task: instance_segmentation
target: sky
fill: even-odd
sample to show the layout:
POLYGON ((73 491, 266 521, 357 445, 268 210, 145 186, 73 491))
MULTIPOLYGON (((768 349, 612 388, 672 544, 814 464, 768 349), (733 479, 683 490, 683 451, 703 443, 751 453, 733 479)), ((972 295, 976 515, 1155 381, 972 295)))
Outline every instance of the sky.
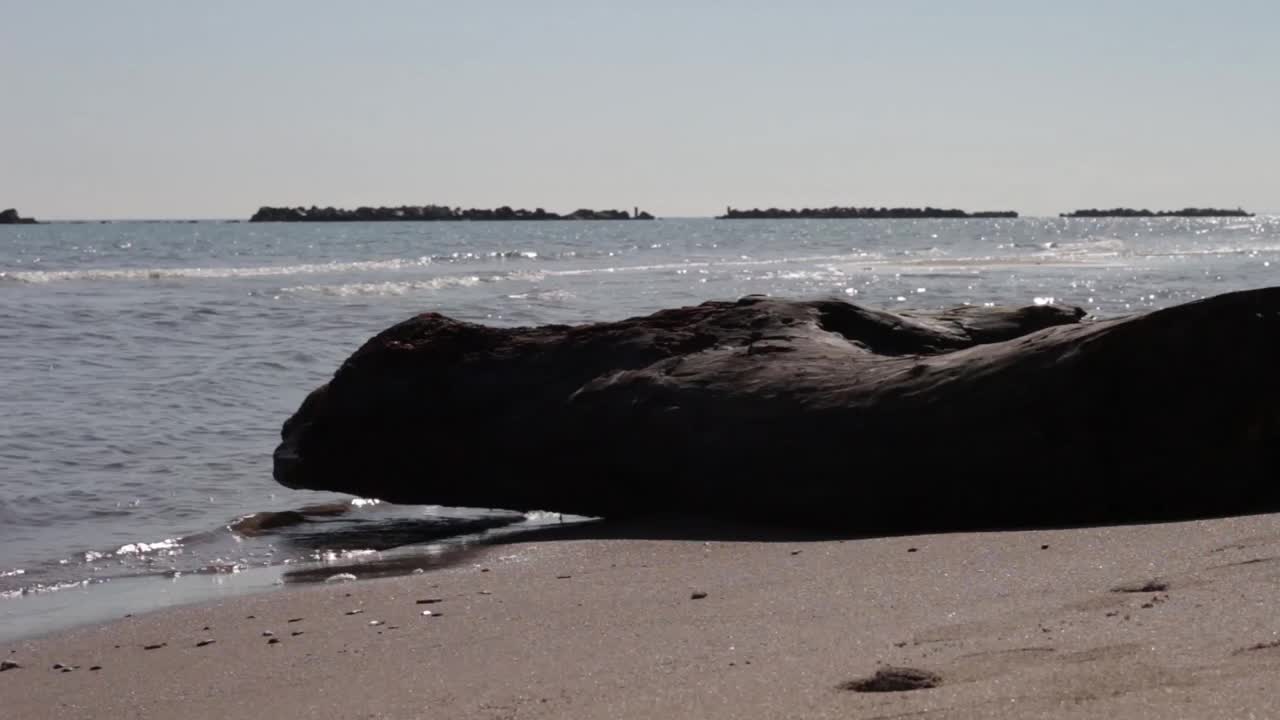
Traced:
POLYGON ((646 209, 660 216, 707 216, 734 207, 926 205, 1050 214, 1081 207, 1241 206, 1254 211, 1280 211, 1280 4, 1270 0, 1073 0, 700 1, 285 1, 0 0, 0 205, 41 219, 244 218, 262 205, 422 205, 646 209))

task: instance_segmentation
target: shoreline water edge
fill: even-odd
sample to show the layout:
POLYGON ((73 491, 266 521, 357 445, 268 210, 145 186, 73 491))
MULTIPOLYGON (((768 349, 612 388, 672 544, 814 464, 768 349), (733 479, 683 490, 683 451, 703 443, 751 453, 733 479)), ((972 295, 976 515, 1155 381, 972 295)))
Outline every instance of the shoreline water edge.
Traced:
POLYGON ((209 718, 263 713, 281 717, 421 717, 424 710, 452 718, 528 717, 705 718, 766 717, 874 717, 907 714, 994 718, 1050 717, 1271 716, 1279 709, 1269 558, 1280 552, 1274 514, 1166 524, 862 538, 800 536, 745 526, 633 525, 526 536, 419 574, 220 599, 73 629, 29 640, 0 642, 0 693, 16 717, 209 718))

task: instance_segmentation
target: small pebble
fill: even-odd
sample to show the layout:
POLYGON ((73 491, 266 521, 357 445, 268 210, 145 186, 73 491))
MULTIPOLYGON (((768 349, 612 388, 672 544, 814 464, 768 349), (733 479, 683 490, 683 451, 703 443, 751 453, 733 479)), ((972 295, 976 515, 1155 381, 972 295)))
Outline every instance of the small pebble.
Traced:
POLYGON ((429 610, 425 610, 420 613, 424 617, 428 617, 433 616, 433 612, 429 610))
POLYGON ((478 594, 483 595, 489 595, 493 594, 489 591, 485 590, 482 590, 478 592, 478 594))
POLYGON ((696 591, 691 594, 691 599, 696 600, 705 598, 709 595, 705 592, 700 591, 696 591))
POLYGON ((480 572, 485 573, 489 572, 490 571, 489 568, 481 568, 480 572))
POLYGON ((425 570, 422 568, 415 568, 417 569, 413 570, 412 574, 417 575, 424 574, 425 570))
POLYGON ((792 550, 790 554, 794 556, 801 554, 802 550, 792 550))
POLYGON ((334 583, 355 581, 357 578, 354 574, 348 573, 339 573, 326 578, 325 583, 334 583))
POLYGON ((293 637, 300 636, 305 631, 293 631, 289 634, 293 637))
POLYGON ((210 626, 204 626, 202 629, 202 631, 210 631, 210 626))
POLYGON ((273 637, 268 640, 267 644, 271 645, 276 644, 280 642, 279 638, 278 638, 273 637))
POLYGON ((61 672, 66 673, 72 672, 72 668, 67 667, 63 667, 65 668, 62 668, 61 672))
POLYGON ((367 623, 371 626, 379 626, 383 624, 383 621, 379 620, 372 620, 367 623))
POLYGON ((249 615, 245 617, 247 618, 245 619, 256 619, 256 615, 249 615))
POLYGON ((99 665, 94 665, 89 668, 90 671, 100 671, 103 667, 99 665))
MULTIPOLYGON (((416 601, 416 604, 421 605, 441 603, 443 599, 437 598, 426 598, 424 599, 420 599, 416 601)), ((482 595, 484 592, 482 590, 482 595)))
POLYGON ((919 550, 915 547, 911 547, 906 551, 909 553, 914 553, 918 551, 919 550))
POLYGON ((167 643, 160 643, 148 645, 146 645, 142 648, 145 650, 149 650, 160 649, 167 646, 167 643))
POLYGON ((21 668, 20 664, 14 661, 9 660, 0 661, 0 672, 15 669, 21 668))
POLYGON ((1045 550, 1049 549, 1050 546, 1047 544, 1042 544, 1040 547, 1041 550, 1045 550))
POLYGON ((55 663, 52 667, 53 671, 54 670, 70 669, 62 663, 55 663))
POLYGON ((217 642, 213 639, 206 639, 197 642, 195 647, 204 647, 211 644, 217 642))
POLYGON ((557 577, 556 575, 556 579, 571 579, 573 575, 558 575, 557 577))
POLYGON ((349 615, 348 616, 360 614, 364 612, 362 609, 354 609, 345 612, 345 615, 349 615))
POLYGON ((287 623, 295 623, 304 620, 304 618, 300 617, 296 618, 292 618, 288 620, 287 619, 287 623))
POLYGON ((273 637, 274 633, 271 631, 263 631, 262 634, 263 637, 273 637))

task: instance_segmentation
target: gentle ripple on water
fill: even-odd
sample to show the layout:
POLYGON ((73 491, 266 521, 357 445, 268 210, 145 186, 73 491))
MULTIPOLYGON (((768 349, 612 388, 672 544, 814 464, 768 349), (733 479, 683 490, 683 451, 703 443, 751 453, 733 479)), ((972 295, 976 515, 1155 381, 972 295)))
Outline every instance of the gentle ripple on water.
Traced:
POLYGON ((719 221, 700 219, 640 222, 281 224, 63 224, 0 227, 0 521, 0 593, 18 595, 129 576, 233 571, 237 568, 309 561, 512 523, 508 514, 377 504, 252 537, 229 529, 241 517, 351 498, 284 490, 270 478, 270 458, 282 420, 368 336, 414 313, 430 310, 500 326, 616 319, 675 305, 761 293, 794 296, 835 295, 879 307, 940 307, 957 304, 1056 302, 1080 305, 1099 316, 1135 312, 1236 289, 1272 284, 1280 259, 1280 218, 1218 219, 883 221, 719 221))

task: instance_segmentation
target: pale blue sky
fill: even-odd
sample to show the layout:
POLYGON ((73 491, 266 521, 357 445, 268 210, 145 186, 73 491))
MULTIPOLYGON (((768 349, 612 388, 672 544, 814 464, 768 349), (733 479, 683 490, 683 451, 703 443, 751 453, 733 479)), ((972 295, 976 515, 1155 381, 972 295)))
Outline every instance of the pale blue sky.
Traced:
POLYGON ((250 2, 0 0, 0 204, 41 218, 246 217, 260 205, 441 204, 484 207, 506 204, 566 211, 579 207, 643 207, 661 215, 710 215, 726 206, 933 205, 1048 213, 1084 206, 1242 205, 1253 210, 1280 210, 1280 5, 1273 0, 1204 2, 1176 0, 773 2, 562 1, 250 2))

